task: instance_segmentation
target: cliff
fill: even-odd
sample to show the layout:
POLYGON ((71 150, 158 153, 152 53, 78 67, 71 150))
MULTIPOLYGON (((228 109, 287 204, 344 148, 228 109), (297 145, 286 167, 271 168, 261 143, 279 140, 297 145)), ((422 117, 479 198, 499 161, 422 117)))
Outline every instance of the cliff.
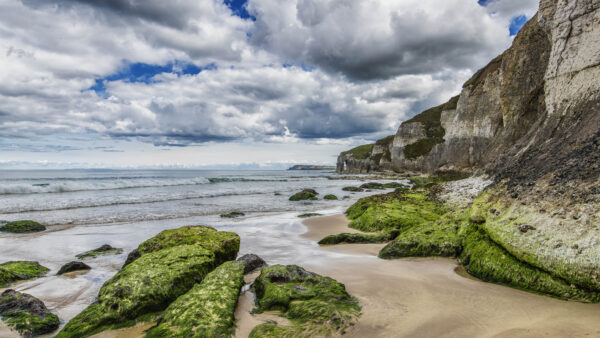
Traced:
POLYGON ((392 166, 392 158, 391 154, 394 135, 389 136, 379 140, 372 144, 363 145, 341 153, 337 161, 336 171, 342 173, 349 173, 356 174, 374 172, 390 171, 392 166))
POLYGON ((465 83, 459 97, 451 99, 448 103, 428 110, 403 123, 394 138, 391 150, 391 166, 394 171, 432 173, 449 170, 489 176, 495 182, 478 196, 470 211, 478 222, 480 230, 494 244, 517 261, 585 290, 600 291, 600 141, 600 16, 600 2, 596 0, 542 0, 537 14, 522 28, 509 49, 493 60, 465 83))

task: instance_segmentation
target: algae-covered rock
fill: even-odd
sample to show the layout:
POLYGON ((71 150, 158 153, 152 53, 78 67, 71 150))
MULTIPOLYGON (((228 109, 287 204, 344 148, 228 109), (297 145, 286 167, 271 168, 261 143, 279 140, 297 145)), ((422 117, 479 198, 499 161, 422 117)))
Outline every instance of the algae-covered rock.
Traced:
POLYGON ((97 301, 71 320, 56 337, 86 337, 114 326, 121 325, 138 317, 146 314, 164 310, 170 303, 186 292, 203 279, 215 266, 215 257, 214 252, 197 245, 181 245, 145 254, 130 264, 124 267, 112 278, 104 283, 98 294, 97 301))
POLYGON ((342 188, 343 191, 354 192, 363 192, 364 190, 363 188, 357 187, 350 186, 342 188))
POLYGON ((293 327, 271 327, 275 324, 268 323, 257 326, 251 333, 250 337, 269 336, 273 337, 290 336, 329 336, 333 334, 341 334, 356 320, 360 312, 360 307, 356 299, 347 293, 344 285, 331 278, 318 275, 293 265, 288 266, 276 265, 263 269, 253 286, 256 296, 257 312, 272 310, 278 310, 293 323, 293 327))
POLYGON ((317 197, 318 193, 313 189, 303 189, 302 191, 295 194, 290 197, 289 200, 292 201, 313 200, 317 200, 317 197))
POLYGON ((322 214, 316 213, 307 213, 303 214, 297 216, 300 218, 309 218, 314 217, 323 216, 322 214))
POLYGON ((115 255, 123 253, 123 249, 117 248, 115 248, 107 244, 105 244, 95 249, 76 255, 77 258, 80 259, 92 258, 103 255, 115 255))
POLYGON ((68 263, 67 263, 60 268, 57 274, 58 275, 62 275, 62 274, 75 271, 90 270, 91 268, 90 266, 82 262, 77 261, 73 261, 68 263))
POLYGON ((46 274, 50 270, 37 262, 31 261, 14 261, 0 264, 0 287, 5 287, 12 283, 16 281, 25 280, 40 277, 46 274))
POLYGON ((184 245, 196 245, 205 248, 214 252, 217 265, 227 261, 235 259, 240 245, 240 240, 237 234, 230 232, 218 231, 210 226, 186 226, 180 228, 163 231, 154 237, 140 244, 137 249, 131 252, 126 260, 125 265, 129 264, 144 254, 161 250, 166 248, 184 245))
POLYGON ((245 213, 236 211, 234 211, 229 213, 223 214, 220 215, 221 218, 234 218, 241 217, 245 216, 245 213))
POLYGON ((383 184, 375 182, 369 182, 361 185, 360 188, 365 189, 377 189, 375 190, 381 189, 385 189, 383 184))
POLYGON ((0 231, 4 232, 19 233, 30 233, 43 231, 47 230, 45 226, 37 222, 29 220, 23 220, 17 221, 7 223, 1 226, 0 227, 0 231))
POLYGON ((164 312, 158 326, 152 329, 147 333, 146 337, 186 337, 230 337, 234 332, 235 321, 234 314, 240 290, 244 283, 243 279, 245 264, 239 261, 230 261, 223 264, 207 275, 201 283, 196 285, 189 291, 175 300, 164 312))
POLYGON ((344 233, 333 235, 327 236, 319 241, 318 244, 323 245, 348 244, 359 244, 380 243, 384 243, 389 241, 393 239, 398 235, 398 231, 393 231, 389 232, 385 232, 376 234, 346 233, 344 233))
POLYGON ((337 196, 332 194, 327 194, 329 195, 325 195, 324 198, 326 200, 338 200, 338 197, 337 196))
POLYGON ((48 310, 43 302, 36 298, 28 294, 22 293, 10 289, 3 292, 0 296, 0 316, 6 325, 12 329, 18 332, 25 337, 33 337, 49 333, 57 329, 59 325, 59 318, 48 310))
POLYGON ((263 267, 267 266, 267 263, 260 257, 254 254, 246 254, 237 259, 237 261, 243 262, 245 266, 244 270, 244 274, 246 274, 263 267))

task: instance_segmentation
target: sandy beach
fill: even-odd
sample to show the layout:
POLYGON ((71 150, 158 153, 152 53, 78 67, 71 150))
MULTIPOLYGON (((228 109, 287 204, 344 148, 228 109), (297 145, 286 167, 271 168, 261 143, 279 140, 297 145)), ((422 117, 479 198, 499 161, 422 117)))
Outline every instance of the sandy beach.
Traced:
MULTIPOLYGON (((388 261, 377 258, 375 253, 382 245, 354 245, 325 246, 322 250, 356 254, 352 256, 335 258, 313 265, 305 263, 306 268, 321 274, 330 276, 345 284, 349 292, 360 300, 362 307, 362 314, 356 326, 348 333, 349 337, 566 337, 600 336, 600 305, 563 301, 473 279, 463 277, 455 272, 458 263, 452 259, 431 258, 407 259, 388 261)), ((303 237, 316 241, 329 234, 355 231, 347 227, 348 221, 343 215, 307 219, 302 223, 308 228, 303 237)))

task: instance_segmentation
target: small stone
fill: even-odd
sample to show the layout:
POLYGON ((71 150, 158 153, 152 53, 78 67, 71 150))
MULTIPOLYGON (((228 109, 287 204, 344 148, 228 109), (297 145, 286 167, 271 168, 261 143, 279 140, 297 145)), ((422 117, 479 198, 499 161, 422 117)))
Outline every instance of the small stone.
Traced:
POLYGON ((529 231, 530 230, 536 230, 536 228, 530 225, 519 225, 518 228, 520 232, 525 233, 529 231))
POLYGON ((246 254, 237 259, 237 260, 242 262, 245 264, 244 273, 245 274, 249 273, 258 269, 264 267, 268 266, 266 262, 261 258, 258 256, 254 254, 246 254))
POLYGON ((62 274, 74 271, 90 270, 91 268, 90 266, 82 262, 76 261, 72 261, 62 266, 58 272, 57 275, 62 275, 62 274))

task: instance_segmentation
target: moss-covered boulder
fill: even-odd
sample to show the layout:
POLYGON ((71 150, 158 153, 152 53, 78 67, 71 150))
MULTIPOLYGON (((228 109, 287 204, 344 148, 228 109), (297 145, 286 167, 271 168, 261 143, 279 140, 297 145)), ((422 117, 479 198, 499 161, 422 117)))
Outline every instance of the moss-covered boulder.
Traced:
POLYGON ((20 221, 16 221, 7 223, 1 226, 0 227, 0 231, 4 232, 17 233, 29 233, 45 231, 46 227, 40 223, 30 220, 22 220, 20 221))
POLYGON ((172 303, 164 312, 158 326, 152 329, 147 333, 146 337, 186 337, 230 337, 234 332, 234 325, 235 321, 234 314, 240 290, 244 283, 243 279, 245 263, 238 261, 231 261, 223 264, 207 275, 201 283, 195 285, 192 289, 172 303))
POLYGON ((117 255, 122 253, 124 249, 116 248, 115 248, 107 244, 105 244, 93 250, 91 250, 77 255, 75 256, 79 259, 86 259, 104 255, 117 255))
POLYGON ((329 336, 335 334, 342 334, 356 319, 360 313, 360 307, 356 299, 347 293, 344 285, 331 278, 318 275, 293 265, 288 266, 276 265, 263 269, 253 285, 256 296, 257 312, 272 310, 281 310, 281 315, 287 318, 294 324, 290 327, 277 326, 271 323, 258 325, 251 333, 249 337, 316 336, 329 336))
POLYGON ((229 213, 223 214, 220 215, 221 218, 236 218, 245 216, 245 213, 236 211, 234 211, 229 213))
POLYGON ((354 192, 363 192, 364 190, 363 188, 357 187, 350 186, 342 188, 343 191, 354 192))
POLYGON ((313 200, 317 200, 317 197, 318 193, 313 189, 303 189, 302 191, 297 193, 293 195, 289 198, 290 201, 294 201, 313 200))
POLYGON ((330 194, 328 194, 324 196, 324 199, 327 200, 338 200, 338 197, 336 195, 330 194))
POLYGON ((31 261, 13 261, 0 264, 0 287, 5 287, 14 282, 22 280, 26 280, 35 278, 40 277, 46 274, 50 270, 37 262, 31 261))
POLYGON ((3 292, 0 296, 0 316, 6 325, 12 329, 18 332, 25 337, 32 337, 50 333, 56 330, 59 326, 59 318, 48 310, 43 302, 36 298, 28 294, 22 293, 10 289, 3 292))
POLYGON ((212 227, 206 226, 186 226, 177 229, 165 230, 152 238, 142 243, 133 251, 128 256, 125 265, 129 264, 144 254, 158 251, 167 248, 185 245, 197 245, 214 252, 216 263, 217 265, 227 261, 235 259, 239 250, 240 240, 237 234, 230 232, 218 231, 212 227))
POLYGON ((322 214, 318 213, 306 213, 298 215, 299 218, 307 218, 323 216, 322 214))
POLYGON ((390 232, 384 232, 376 234, 348 233, 344 233, 333 235, 329 235, 322 239, 317 243, 320 245, 350 244, 363 244, 384 243, 388 242, 395 238, 399 233, 396 231, 392 231, 390 232))
POLYGON ((381 189, 385 189, 383 184, 375 182, 369 182, 361 185, 360 188, 365 189, 373 189, 377 190, 381 189))
POLYGON ((77 261, 73 261, 68 263, 67 263, 61 267, 57 273, 57 275, 61 275, 69 272, 78 271, 90 270, 91 268, 90 266, 82 262, 77 261))
POLYGON ((397 229, 401 230, 416 226, 439 219, 445 212, 442 206, 429 196, 429 190, 416 190, 396 189, 395 191, 387 194, 370 196, 361 199, 356 203, 346 210, 346 214, 351 221, 349 225, 352 228, 367 232, 372 232, 397 229))

